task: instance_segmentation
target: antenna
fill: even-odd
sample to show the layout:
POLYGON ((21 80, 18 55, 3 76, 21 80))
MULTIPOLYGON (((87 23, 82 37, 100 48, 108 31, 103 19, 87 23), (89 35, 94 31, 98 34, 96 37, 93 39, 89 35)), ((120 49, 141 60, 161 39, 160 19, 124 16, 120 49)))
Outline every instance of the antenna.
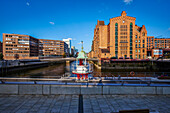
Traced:
POLYGON ((83 41, 81 41, 82 45, 82 48, 81 48, 83 52, 83 41))

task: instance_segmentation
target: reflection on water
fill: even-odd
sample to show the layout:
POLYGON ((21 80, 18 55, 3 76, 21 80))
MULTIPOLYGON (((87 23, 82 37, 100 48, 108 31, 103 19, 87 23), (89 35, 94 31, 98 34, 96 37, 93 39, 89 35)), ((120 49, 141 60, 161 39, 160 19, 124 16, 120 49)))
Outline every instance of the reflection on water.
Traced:
POLYGON ((21 77, 36 78, 60 78, 65 72, 65 64, 63 63, 64 64, 59 64, 51 66, 39 68, 28 70, 23 72, 22 70, 15 73, 10 73, 5 76, 6 77, 21 77))
MULTIPOLYGON (((22 72, 24 71, 19 71, 15 73, 11 73, 6 75, 5 77, 20 77, 37 78, 59 78, 65 74, 70 75, 71 75, 72 70, 71 65, 76 62, 72 62, 72 63, 66 62, 68 63, 59 64, 46 67, 38 68, 29 70, 22 72)), ((167 73, 161 72, 134 72, 136 73, 132 76, 131 74, 130 76, 130 72, 113 72, 109 71, 105 72, 97 69, 98 68, 93 67, 93 74, 89 76, 100 77, 117 77, 119 75, 123 77, 155 77, 159 76, 163 74, 164 75, 170 75, 170 72, 165 72, 167 73)), ((72 76, 74 76, 73 74, 72 76)), ((1 76, 2 78, 2 75, 1 76)))

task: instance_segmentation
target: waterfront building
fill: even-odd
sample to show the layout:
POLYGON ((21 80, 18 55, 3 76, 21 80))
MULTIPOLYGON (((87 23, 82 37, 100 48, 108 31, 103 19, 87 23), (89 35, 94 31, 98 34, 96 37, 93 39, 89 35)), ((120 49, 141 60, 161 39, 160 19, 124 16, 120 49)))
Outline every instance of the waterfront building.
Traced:
POLYGON ((147 50, 152 49, 154 46, 154 36, 147 36, 147 50))
POLYGON ((65 42, 64 41, 56 40, 43 39, 39 39, 39 55, 42 56, 61 56, 65 53, 63 52, 66 52, 64 48, 65 46, 65 42))
POLYGON ((64 48, 68 46, 67 45, 64 41, 56 40, 38 39, 28 35, 14 34, 9 34, 3 33, 3 51, 4 59, 7 60, 16 60, 15 55, 18 54, 20 60, 21 59, 36 59, 40 58, 37 56, 62 56, 67 48, 64 48))
POLYGON ((121 16, 112 18, 110 19, 110 23, 107 25, 105 25, 104 21, 97 21, 97 24, 94 30, 94 36, 93 38, 91 50, 89 54, 89 57, 96 58, 109 58, 113 57, 118 58, 145 59, 147 56, 147 49, 146 45, 147 41, 147 31, 144 25, 142 27, 135 25, 136 18, 134 17, 127 16, 126 12, 124 11, 122 11, 121 16))
POLYGON ((168 48, 166 49, 170 48, 170 38, 155 38, 154 41, 155 43, 154 48, 163 48, 161 49, 166 48, 168 48))
POLYGON ((0 53, 3 53, 3 44, 0 40, 0 53))
POLYGON ((148 50, 151 49, 155 48, 160 49, 169 49, 170 47, 170 38, 154 38, 154 36, 148 36, 147 39, 147 48, 148 50))
POLYGON ((34 60, 38 55, 38 39, 35 38, 28 35, 13 34, 9 34, 3 33, 3 51, 4 59, 7 60, 13 60, 16 58, 14 57, 17 53, 19 55, 19 59, 28 59, 32 57, 34 60))
POLYGON ((70 55, 71 51, 71 38, 67 38, 69 39, 63 39, 63 40, 68 46, 68 51, 70 55))
POLYGON ((158 58, 163 56, 164 55, 170 54, 170 38, 154 38, 154 36, 148 36, 147 39, 147 56, 150 58, 158 58))

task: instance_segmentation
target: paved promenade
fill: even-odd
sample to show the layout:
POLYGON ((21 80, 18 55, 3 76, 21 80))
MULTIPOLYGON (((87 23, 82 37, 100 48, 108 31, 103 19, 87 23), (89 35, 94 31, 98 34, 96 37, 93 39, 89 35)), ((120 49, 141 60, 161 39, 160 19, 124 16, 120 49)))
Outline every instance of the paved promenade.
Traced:
POLYGON ((170 113, 170 96, 166 96, 138 95, 127 95, 129 96, 123 95, 82 95, 82 102, 83 103, 79 102, 79 95, 51 95, 47 96, 39 95, 9 95, 11 96, 5 95, 0 95, 0 113, 32 113, 36 112, 43 113, 78 113, 83 106, 83 109, 84 113, 99 113, 103 112, 104 113, 117 112, 120 110, 142 109, 149 109, 153 113, 170 113), (83 105, 80 107, 79 103, 83 105))

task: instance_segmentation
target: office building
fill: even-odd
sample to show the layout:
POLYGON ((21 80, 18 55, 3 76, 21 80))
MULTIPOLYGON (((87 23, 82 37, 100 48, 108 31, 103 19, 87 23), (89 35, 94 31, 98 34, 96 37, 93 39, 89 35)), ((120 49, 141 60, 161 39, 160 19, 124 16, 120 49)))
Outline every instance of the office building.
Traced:
POLYGON ((67 38, 69 39, 63 39, 63 40, 68 46, 68 51, 70 55, 71 53, 71 38, 67 38))
POLYGON ((170 54, 170 38, 154 38, 154 36, 148 36, 147 39, 147 56, 151 58, 155 58, 155 59, 163 56, 164 55, 170 54))
POLYGON ((19 59, 28 59, 32 57, 33 59, 38 56, 38 39, 35 38, 28 35, 12 34, 7 34, 3 33, 3 51, 4 59, 7 60, 15 60, 15 54, 18 54, 19 55, 19 59))
POLYGON ((64 48, 64 41, 56 40, 41 39, 39 39, 39 56, 61 56, 65 53, 63 52, 66 52, 64 48))
POLYGON ((4 59, 7 60, 14 60, 16 59, 15 56, 17 54, 19 55, 19 59, 36 59, 40 58, 37 56, 62 56, 67 49, 64 41, 57 40, 39 39, 33 37, 28 35, 14 34, 9 34, 3 33, 3 51, 4 59))
POLYGON ((148 36, 147 39, 147 48, 148 50, 153 48, 162 49, 160 48, 164 49, 168 48, 166 49, 170 48, 170 38, 154 38, 154 36, 148 36))

